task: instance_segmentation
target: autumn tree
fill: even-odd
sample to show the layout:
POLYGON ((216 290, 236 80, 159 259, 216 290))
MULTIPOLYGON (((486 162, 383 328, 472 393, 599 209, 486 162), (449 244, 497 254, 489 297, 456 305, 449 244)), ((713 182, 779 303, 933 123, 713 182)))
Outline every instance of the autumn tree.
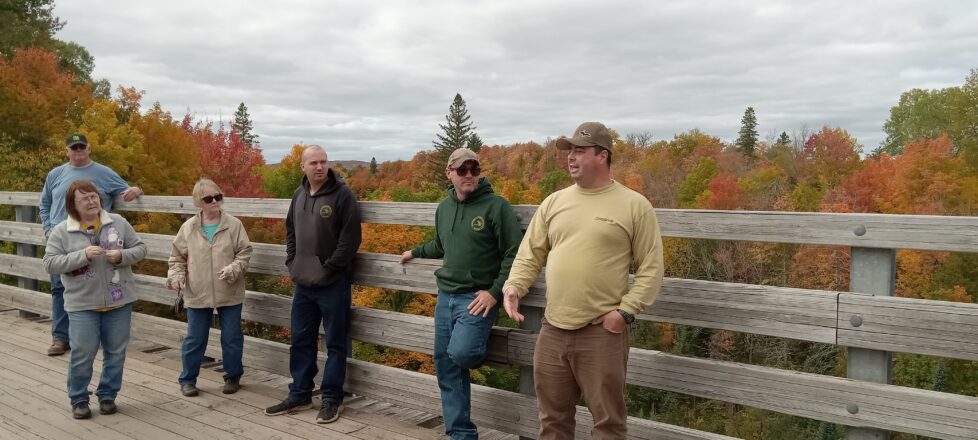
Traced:
POLYGON ((975 121, 978 117, 978 69, 972 69, 962 86, 928 90, 920 89, 913 89, 902 94, 897 105, 891 108, 889 118, 885 123, 883 129, 887 136, 876 153, 902 154, 906 145, 924 139, 935 139, 946 133, 952 142, 956 151, 964 154, 972 166, 978 166, 978 132, 975 128, 975 121))
POLYGON ((262 177, 261 171, 264 166, 264 159, 259 149, 245 142, 232 130, 226 129, 223 123, 218 124, 216 131, 212 122, 193 122, 188 114, 182 122, 182 126, 194 139, 201 153, 201 173, 215 181, 228 195, 238 197, 263 197, 269 195, 261 185, 262 177))
POLYGON ((18 48, 34 48, 54 53, 58 59, 59 69, 63 72, 72 74, 75 81, 81 83, 91 83, 90 75, 94 68, 94 57, 82 46, 73 42, 56 39, 55 34, 67 24, 53 14, 54 0, 6 0, 0 3, 0 35, 0 55, 9 60, 13 57, 18 48))
POLYGON ((753 107, 747 107, 741 120, 741 127, 739 131, 739 136, 735 142, 741 152, 748 156, 753 157, 755 148, 758 140, 757 121, 753 107))
POLYGON ((301 169, 301 155, 305 145, 299 144, 295 144, 287 155, 282 158, 279 164, 275 165, 266 166, 263 171, 264 178, 262 182, 264 189, 274 197, 279 198, 291 198, 294 192, 301 182, 304 175, 301 169))

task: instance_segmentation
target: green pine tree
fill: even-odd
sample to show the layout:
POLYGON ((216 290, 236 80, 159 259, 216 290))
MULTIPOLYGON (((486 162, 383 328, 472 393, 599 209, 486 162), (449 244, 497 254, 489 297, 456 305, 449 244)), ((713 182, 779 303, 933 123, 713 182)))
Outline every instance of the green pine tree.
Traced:
POLYGON ((467 142, 467 147, 477 153, 479 153, 483 145, 483 142, 481 138, 477 133, 473 132, 469 138, 467 142))
POLYGON ((779 137, 776 143, 778 145, 783 146, 787 146, 791 144, 791 140, 789 136, 786 132, 783 131, 779 137))
POLYGON ((444 172, 448 158, 454 150, 467 146, 475 128, 467 111, 465 100, 457 93, 449 109, 449 113, 445 117, 446 123, 438 125, 442 129, 442 133, 437 134, 437 139, 433 142, 434 150, 429 154, 425 169, 424 177, 427 182, 441 188, 447 187, 449 182, 444 172))
POLYGON ((758 140, 757 121, 753 107, 747 107, 741 121, 741 127, 739 132, 739 136, 735 142, 741 152, 753 158, 755 148, 758 140))
POLYGON ((372 157, 370 163, 369 168, 369 172, 371 176, 375 175, 376 174, 378 169, 378 165, 376 160, 375 157, 372 157))
POLYGON ((239 137, 244 142, 253 146, 257 146, 259 135, 252 133, 253 125, 248 110, 244 103, 241 102, 234 115, 234 119, 231 125, 232 129, 239 137))

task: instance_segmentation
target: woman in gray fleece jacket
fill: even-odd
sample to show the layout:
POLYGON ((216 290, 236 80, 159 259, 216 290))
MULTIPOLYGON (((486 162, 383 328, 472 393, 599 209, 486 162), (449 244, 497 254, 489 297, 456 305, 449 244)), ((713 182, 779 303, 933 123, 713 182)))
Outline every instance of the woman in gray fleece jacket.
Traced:
POLYGON ((74 419, 90 419, 88 388, 92 376, 94 359, 101 343, 104 358, 101 377, 95 394, 99 401, 100 414, 112 414, 116 412, 115 398, 121 388, 125 356, 130 334, 131 305, 137 298, 131 266, 145 257, 148 250, 128 222, 121 216, 103 211, 96 187, 89 181, 81 179, 73 182, 66 192, 66 206, 69 218, 52 229, 47 242, 43 264, 47 273, 60 274, 65 287, 64 298, 69 320, 69 342, 71 349, 68 371, 68 394, 74 419))

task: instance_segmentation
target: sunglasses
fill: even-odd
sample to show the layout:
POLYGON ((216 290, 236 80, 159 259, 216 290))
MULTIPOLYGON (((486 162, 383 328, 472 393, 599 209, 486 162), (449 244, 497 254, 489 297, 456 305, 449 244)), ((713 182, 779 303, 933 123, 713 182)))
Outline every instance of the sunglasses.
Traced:
POLYGON ((80 151, 86 149, 88 146, 84 144, 75 144, 68 147, 73 151, 80 151))
POLYGON ((202 201, 207 204, 211 203, 214 201, 221 202, 223 199, 223 194, 215 194, 217 195, 210 196, 206 196, 202 197, 202 201))
POLYGON ((457 174, 462 177, 468 176, 470 172, 473 177, 476 177, 480 175, 481 171, 480 167, 477 165, 472 166, 462 166, 454 169, 457 174))

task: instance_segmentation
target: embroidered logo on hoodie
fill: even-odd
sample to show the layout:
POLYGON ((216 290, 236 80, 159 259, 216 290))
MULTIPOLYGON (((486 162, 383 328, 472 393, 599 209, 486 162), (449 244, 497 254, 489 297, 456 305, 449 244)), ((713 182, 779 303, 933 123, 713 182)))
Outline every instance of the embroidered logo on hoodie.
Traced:
POLYGON ((483 217, 481 216, 477 216, 471 221, 471 226, 473 230, 478 232, 483 230, 485 226, 485 221, 483 217))
POLYGON ((323 205, 320 210, 320 214, 322 218, 329 218, 332 214, 332 207, 328 205, 323 205))

